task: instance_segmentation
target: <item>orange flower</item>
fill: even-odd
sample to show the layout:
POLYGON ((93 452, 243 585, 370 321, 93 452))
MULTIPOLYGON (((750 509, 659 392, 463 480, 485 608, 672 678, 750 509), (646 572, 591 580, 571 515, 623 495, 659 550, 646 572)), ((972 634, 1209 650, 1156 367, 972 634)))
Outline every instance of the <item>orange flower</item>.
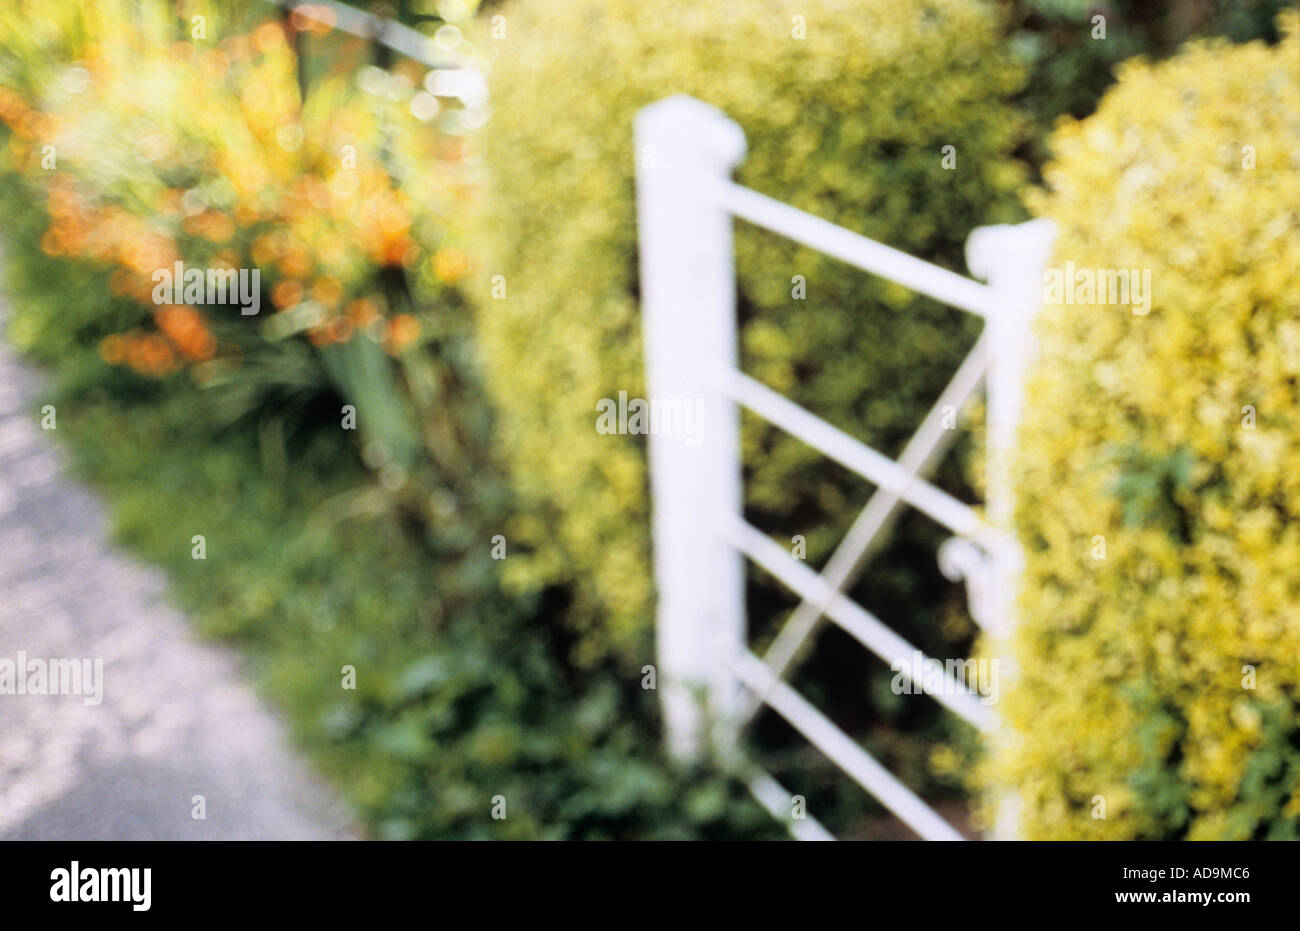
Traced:
POLYGON ((16 116, 26 108, 20 95, 8 88, 0 87, 0 118, 6 122, 12 122, 16 116))
POLYGON ((204 233, 210 240, 216 243, 224 243, 232 239, 236 231, 235 225, 229 216, 220 212, 213 211, 205 216, 209 217, 204 233))
POLYGON ((13 127, 15 133, 25 138, 33 139, 48 135, 54 124, 52 120, 45 115, 33 110, 28 110, 19 117, 13 127))
POLYGON ((232 62, 239 62, 244 61, 251 57, 252 51, 250 47, 250 39, 246 36, 236 36, 227 39, 221 44, 226 50, 232 62))
POLYGON ((298 180, 296 194, 300 198, 310 203, 312 207, 319 211, 329 210, 330 204, 330 194, 328 185, 315 176, 303 176, 298 180))
POLYGON ((382 245, 378 258, 382 265, 393 266, 401 265, 412 243, 410 239, 403 234, 399 237, 386 239, 382 245))
POLYGON ((167 374, 175 368, 175 359, 171 346, 163 337, 157 334, 147 334, 133 338, 130 342, 127 351, 127 360, 130 367, 141 374, 156 377, 167 374))
POLYGON ((214 81, 223 79, 229 67, 230 61, 226 53, 219 49, 212 49, 203 56, 202 64, 208 79, 214 81))
POLYGON ((280 259, 279 266, 281 272, 285 275, 291 277, 305 277, 311 272, 312 266, 311 252, 305 247, 300 244, 296 244, 288 249, 285 255, 280 259))
POLYGON ((316 280, 312 288, 313 298, 327 307, 332 307, 339 301, 342 291, 341 285, 336 278, 326 276, 316 280))
POLYGON ((187 358, 195 362, 203 362, 212 359, 216 353, 217 345, 215 337, 205 330, 201 330, 196 333, 191 341, 183 350, 187 358))
POLYGON ((386 205, 377 216, 377 220, 382 231, 391 236, 405 232, 410 226, 410 217, 400 203, 393 202, 386 205))
POLYGON ((303 290, 302 286, 297 280, 287 279, 276 284, 272 290, 271 295, 273 304, 281 310, 294 306, 301 301, 303 290))
POLYGON ((360 298, 351 302, 347 308, 347 315, 358 329, 363 329, 379 318, 380 314, 374 303, 367 298, 360 298))
POLYGON ((156 202, 156 209, 160 212, 175 216, 182 212, 183 190, 176 188, 168 188, 159 192, 156 202))
POLYGON ((354 331, 352 321, 348 318, 344 316, 333 318, 329 325, 329 332, 331 341, 338 343, 346 343, 352 336, 354 331))
POLYGON ((419 323, 414 317, 408 314, 399 314, 389 321, 384 348, 391 354, 399 353, 418 337, 420 328, 419 323))
POLYGON ((250 249, 250 255, 256 265, 260 267, 270 265, 275 259, 278 254, 277 242, 271 234, 265 234, 256 238, 253 242, 250 249))
POLYGON ((205 326, 200 312, 191 307, 183 305, 175 305, 162 308, 155 312, 154 316, 158 326, 179 351, 183 357, 191 361, 206 361, 214 356, 217 343, 205 326))
POLYGON ((282 26, 275 22, 266 22, 254 32, 253 41, 258 51, 265 53, 285 45, 286 41, 282 26))
POLYGON ((467 254, 460 249, 441 249, 434 255, 432 263, 434 272, 437 278, 447 284, 452 284, 461 279, 468 270, 469 262, 467 254))

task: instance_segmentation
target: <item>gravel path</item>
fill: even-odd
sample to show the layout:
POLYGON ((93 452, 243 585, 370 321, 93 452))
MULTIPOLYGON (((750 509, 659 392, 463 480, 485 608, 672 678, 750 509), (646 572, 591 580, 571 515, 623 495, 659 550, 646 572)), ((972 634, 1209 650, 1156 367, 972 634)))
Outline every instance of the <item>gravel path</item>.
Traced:
POLYGON ((61 476, 61 454, 40 426, 40 380, 0 341, 0 691, 5 659, 17 664, 19 650, 33 660, 103 658, 102 702, 88 705, 84 695, 0 694, 0 840, 285 839, 338 839, 352 835, 346 810, 291 751, 283 727, 243 681, 236 654, 197 640, 184 618, 165 604, 162 574, 139 564, 106 543, 103 509, 86 490, 61 476), (195 796, 204 796, 206 820, 194 818, 195 796))

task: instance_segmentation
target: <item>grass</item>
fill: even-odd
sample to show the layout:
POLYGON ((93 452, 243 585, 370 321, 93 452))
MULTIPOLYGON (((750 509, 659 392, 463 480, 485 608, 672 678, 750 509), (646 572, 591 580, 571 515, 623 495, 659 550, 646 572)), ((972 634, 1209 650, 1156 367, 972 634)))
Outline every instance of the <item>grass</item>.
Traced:
POLYGON ((54 370, 60 429, 76 475, 96 487, 108 503, 114 536, 131 551, 167 571, 173 600, 203 634, 239 647, 262 694, 286 712, 296 739, 350 802, 375 836, 385 838, 612 838, 781 837, 784 833, 725 774, 676 768, 662 758, 652 693, 610 669, 576 675, 564 662, 558 634, 546 622, 545 604, 508 598, 498 589, 486 529, 480 553, 453 559, 436 557, 438 528, 421 540, 385 503, 341 430, 326 422, 303 427, 286 440, 277 429, 246 420, 228 429, 214 427, 210 401, 182 375, 162 383, 118 385, 86 377, 95 362, 69 349, 54 370), (506 819, 489 816, 497 796, 506 799, 506 819), (194 536, 203 535, 206 559, 194 559, 194 536), (355 689, 343 688, 344 666, 355 669, 355 689))

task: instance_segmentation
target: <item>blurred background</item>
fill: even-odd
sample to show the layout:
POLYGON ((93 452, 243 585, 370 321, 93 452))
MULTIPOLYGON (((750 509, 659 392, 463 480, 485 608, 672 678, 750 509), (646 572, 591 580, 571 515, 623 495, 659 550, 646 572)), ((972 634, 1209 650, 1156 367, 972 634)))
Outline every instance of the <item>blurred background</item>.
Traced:
MULTIPOLYGON (((40 372, 14 401, 34 422, 53 404, 59 426, 29 441, 53 445, 107 509, 106 533, 133 559, 160 572, 166 600, 251 683, 325 782, 321 833, 389 838, 785 838, 731 765, 669 762, 644 668, 656 661, 645 438, 596 432, 598 399, 643 394, 631 120, 641 106, 683 92, 720 107, 747 132, 741 183, 964 275, 963 243, 973 227, 1050 215, 1060 226, 1059 262, 1153 270, 1154 301, 1140 332, 1125 308, 1053 308, 1042 326, 1044 360, 1026 410, 1020 531, 1027 553, 1025 624, 1014 646, 1025 680, 1001 705, 1016 739, 999 756, 935 702, 891 691, 892 671, 836 628, 823 630, 790 679, 811 701, 970 837, 987 827, 989 794, 1022 794, 1026 837, 1295 837, 1300 809, 1298 582, 1289 519, 1300 507, 1291 465, 1300 345, 1297 311, 1300 56, 1288 4, 1263 0, 1084 3, 1067 0, 741 0, 704 4, 585 0, 274 5, 263 0, 11 0, 0 12, 0 193, 7 344, 40 372), (260 313, 217 302, 155 303, 155 270, 258 269, 260 313)), ((895 457, 978 336, 978 320, 741 223, 736 245, 743 369, 876 449, 895 457), (808 299, 790 301, 791 276, 806 278, 808 299)), ((873 489, 788 435, 745 421, 746 517, 784 546, 802 536, 809 566, 820 569, 873 489)), ((964 657, 979 648, 964 589, 938 572, 939 527, 905 513, 851 595, 933 657, 964 657)), ((745 745, 836 836, 873 840, 914 836, 774 715, 759 715, 745 745)), ((757 569, 747 581, 751 644, 764 648, 797 602, 757 569)), ((962 501, 980 500, 981 410, 934 478, 962 501)), ((11 598, 0 647, 12 656, 34 611, 11 598)), ((7 696, 0 709, 11 753, 43 754, 48 742, 23 740, 7 696)), ((36 565, 61 545, 55 533, 31 529, 36 565)), ((22 489, 0 499, 11 523, 41 520, 16 510, 22 489)), ((110 777, 147 791, 148 780, 127 768, 110 777)))

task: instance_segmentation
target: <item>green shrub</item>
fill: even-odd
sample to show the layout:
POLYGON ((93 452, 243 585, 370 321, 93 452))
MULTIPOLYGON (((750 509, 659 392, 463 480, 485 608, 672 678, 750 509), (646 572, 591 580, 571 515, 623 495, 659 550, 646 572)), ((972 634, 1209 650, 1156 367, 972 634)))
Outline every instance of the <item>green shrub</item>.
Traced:
POLYGON ((1239 43, 1261 38, 1276 42, 1277 34, 1274 23, 1279 12, 1290 5, 1290 0, 1235 0, 1231 2, 1195 4, 1179 0, 1109 0, 1104 5, 1091 0, 1011 0, 1009 16, 1015 33, 1011 38, 1014 54, 1025 61, 1032 76, 1024 95, 1024 103, 1042 129, 1035 143, 1035 158, 1046 150, 1046 138, 1054 121, 1063 113, 1081 118, 1092 113, 1105 90, 1113 83, 1115 65, 1137 54, 1159 58, 1173 54, 1187 39, 1223 35, 1239 43))
POLYGON ((1152 301, 1145 316, 1126 307, 1071 304, 1043 308, 1042 356, 1030 383, 1018 471, 1020 533, 1028 555, 1022 621, 1013 643, 1020 679, 1002 704, 1013 739, 993 762, 993 780, 1021 795, 1023 835, 1033 838, 1295 839, 1300 821, 1300 680, 1296 676, 1300 644, 1300 453, 1294 439, 1300 430, 1300 149, 1300 44, 1294 13, 1281 20, 1287 36, 1280 46, 1196 43, 1163 65, 1128 64, 1094 116, 1062 125, 1053 141, 1057 157, 1033 208, 1060 224, 1056 268, 1150 269, 1152 301))
MULTIPOLYGON (((597 434, 594 421, 599 399, 643 395, 635 240, 632 122, 638 108, 675 93, 689 93, 724 110, 745 129, 750 151, 738 173, 742 183, 914 254, 962 271, 961 246, 973 226, 1022 218, 1016 196, 1025 172, 1011 154, 1023 140, 1024 120, 1006 101, 1021 88, 1022 74, 1002 55, 999 18, 987 3, 827 0, 793 3, 646 4, 632 0, 517 3, 505 8, 506 33, 491 74, 493 116, 485 131, 486 194, 479 224, 478 329, 488 380, 498 406, 500 443, 523 502, 510 531, 533 552, 511 556, 507 570, 516 586, 573 583, 581 660, 640 646, 651 611, 646 464, 640 438, 597 434), (956 146, 957 170, 943 170, 941 149, 956 146), (494 277, 505 276, 505 300, 490 295, 494 277)), ((874 446, 894 455, 972 343, 978 322, 768 234, 742 227, 736 241, 745 370, 874 446), (794 275, 807 279, 807 300, 791 300, 794 275)), ((865 491, 800 442, 750 421, 745 430, 748 508, 760 526, 806 536, 810 562, 824 558, 865 498, 865 491)), ((888 597, 925 620, 937 597, 904 568, 888 597)))

